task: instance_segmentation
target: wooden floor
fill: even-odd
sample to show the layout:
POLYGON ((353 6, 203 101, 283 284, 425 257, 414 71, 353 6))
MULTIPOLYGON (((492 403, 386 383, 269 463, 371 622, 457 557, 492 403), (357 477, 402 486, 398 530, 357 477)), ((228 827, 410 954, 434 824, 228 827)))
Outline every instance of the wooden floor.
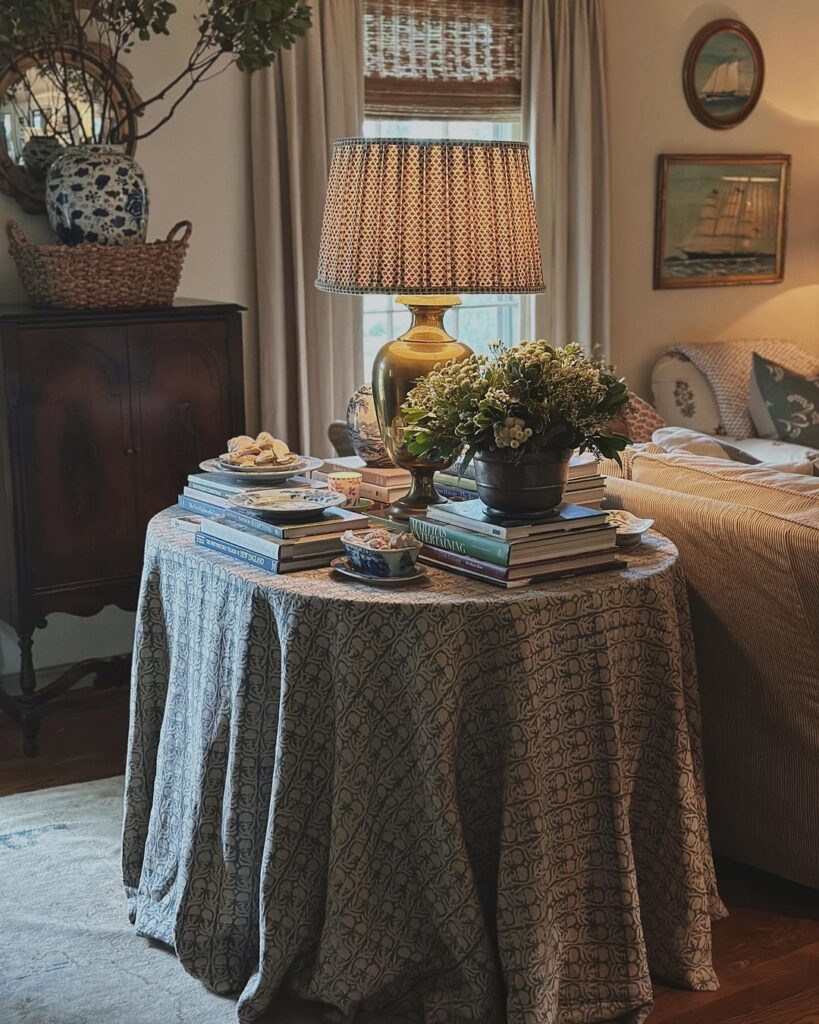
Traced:
MULTIPOLYGON (((715 993, 684 992, 656 985, 656 1008, 649 1021, 656 1024, 819 1024, 819 893, 736 864, 719 863, 720 892, 732 916, 714 924, 715 965, 722 985, 715 993)), ((43 722, 40 755, 34 759, 20 756, 19 732, 0 714, 0 795, 115 775, 123 771, 127 728, 127 694, 123 691, 75 691, 43 722)))

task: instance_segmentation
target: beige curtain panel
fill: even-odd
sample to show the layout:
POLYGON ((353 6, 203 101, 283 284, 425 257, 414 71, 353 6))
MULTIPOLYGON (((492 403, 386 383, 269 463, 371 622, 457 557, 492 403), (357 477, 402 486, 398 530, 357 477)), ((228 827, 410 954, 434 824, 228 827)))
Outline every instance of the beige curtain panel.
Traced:
POLYGON ((609 351, 609 183, 603 21, 603 0, 523 0, 522 101, 523 137, 530 145, 546 291, 533 300, 533 332, 557 344, 578 341, 589 353, 605 358, 609 351))
POLYGON ((252 388, 256 376, 260 425, 286 439, 292 450, 320 456, 331 453, 326 431, 329 421, 344 414, 348 398, 364 380, 359 299, 315 290, 324 197, 334 140, 360 134, 363 117, 362 9, 360 0, 317 0, 312 5, 313 28, 289 50, 282 51, 271 68, 251 77, 251 162, 257 284, 257 337, 248 354, 248 385, 252 388))

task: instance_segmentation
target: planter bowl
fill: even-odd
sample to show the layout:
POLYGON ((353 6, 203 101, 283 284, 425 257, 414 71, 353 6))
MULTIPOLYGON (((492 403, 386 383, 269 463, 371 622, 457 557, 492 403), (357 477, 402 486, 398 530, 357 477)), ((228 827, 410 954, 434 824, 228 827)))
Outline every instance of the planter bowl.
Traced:
POLYGON ((490 513, 524 518, 541 516, 555 509, 562 502, 572 450, 563 450, 531 453, 515 458, 503 452, 492 451, 476 454, 473 461, 478 495, 490 513))

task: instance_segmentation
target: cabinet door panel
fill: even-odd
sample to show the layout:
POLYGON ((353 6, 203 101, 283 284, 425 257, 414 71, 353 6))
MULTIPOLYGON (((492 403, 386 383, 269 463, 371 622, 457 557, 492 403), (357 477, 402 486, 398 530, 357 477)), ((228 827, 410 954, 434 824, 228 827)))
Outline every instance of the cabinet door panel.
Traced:
POLYGON ((33 584, 38 590, 138 574, 141 558, 135 523, 133 443, 131 433, 126 335, 123 328, 81 327, 52 330, 23 329, 19 332, 20 472, 25 496, 27 553, 33 584))
POLYGON ((190 472, 198 472, 199 462, 223 452, 231 430, 231 411, 228 322, 223 320, 131 326, 128 333, 134 426, 137 451, 139 511, 142 522, 174 503, 190 472))

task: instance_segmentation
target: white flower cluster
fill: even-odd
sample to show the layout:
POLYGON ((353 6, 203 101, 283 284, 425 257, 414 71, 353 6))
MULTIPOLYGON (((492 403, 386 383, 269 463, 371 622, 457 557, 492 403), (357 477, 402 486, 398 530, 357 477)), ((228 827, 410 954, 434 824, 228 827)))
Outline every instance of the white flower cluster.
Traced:
POLYGON ((502 424, 497 422, 494 426, 495 442, 498 448, 508 447, 516 450, 531 437, 533 432, 531 428, 525 427, 525 420, 515 417, 506 417, 502 424))

